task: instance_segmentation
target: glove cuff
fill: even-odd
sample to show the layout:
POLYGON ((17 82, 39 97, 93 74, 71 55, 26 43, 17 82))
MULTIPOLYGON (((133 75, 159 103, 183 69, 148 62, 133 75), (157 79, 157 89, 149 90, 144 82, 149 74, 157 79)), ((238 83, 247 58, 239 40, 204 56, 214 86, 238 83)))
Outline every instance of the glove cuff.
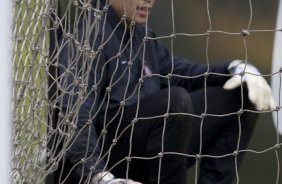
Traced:
POLYGON ((228 66, 228 68, 227 68, 230 73, 234 73, 230 71, 234 70, 237 66, 238 66, 243 63, 245 62, 242 60, 233 60, 228 66))
POLYGON ((261 75, 261 74, 258 70, 257 68, 250 64, 246 63, 242 60, 233 60, 229 65, 227 69, 228 69, 229 73, 234 74, 240 74, 242 72, 247 72, 254 75, 261 75))
POLYGON ((91 184, 106 184, 114 179, 114 175, 109 172, 99 172, 101 173, 97 173, 96 176, 95 174, 92 180, 91 184))

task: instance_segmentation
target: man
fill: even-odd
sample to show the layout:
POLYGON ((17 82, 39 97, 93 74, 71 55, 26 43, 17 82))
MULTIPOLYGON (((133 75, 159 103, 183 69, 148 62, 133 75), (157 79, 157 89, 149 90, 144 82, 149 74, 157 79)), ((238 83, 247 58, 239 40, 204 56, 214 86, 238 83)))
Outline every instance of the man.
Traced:
MULTIPOLYGON (((236 168, 240 165, 243 154, 236 151, 246 148, 257 120, 257 114, 243 110, 264 110, 275 109, 275 105, 268 85, 253 66, 245 65, 243 61, 236 60, 219 65, 206 66, 192 63, 186 59, 172 57, 170 51, 155 39, 155 34, 145 26, 147 18, 152 10, 155 0, 110 0, 106 1, 98 1, 96 5, 101 11, 89 12, 80 22, 74 34, 74 39, 66 38, 62 39, 63 50, 59 60, 60 66, 59 78, 63 100, 61 105, 63 113, 73 122, 72 127, 66 128, 73 130, 74 134, 67 147, 66 162, 71 165, 69 175, 75 175, 79 178, 76 182, 111 184, 125 183, 136 184, 140 182, 149 184, 158 183, 165 184, 169 183, 186 184, 186 169, 191 167, 196 160, 200 161, 200 167, 199 184, 206 184, 212 183, 223 184, 232 183, 236 173, 236 168), (241 77, 237 75, 231 78, 229 74, 239 73, 243 71, 247 73, 241 77), (246 87, 240 88, 241 79, 247 83, 246 87), (202 155, 220 156, 230 154, 219 158, 206 157, 202 155), (252 75, 247 72, 258 74, 252 75), (211 74, 217 73, 222 75, 211 74)), ((60 119, 62 125, 66 119, 60 119)))

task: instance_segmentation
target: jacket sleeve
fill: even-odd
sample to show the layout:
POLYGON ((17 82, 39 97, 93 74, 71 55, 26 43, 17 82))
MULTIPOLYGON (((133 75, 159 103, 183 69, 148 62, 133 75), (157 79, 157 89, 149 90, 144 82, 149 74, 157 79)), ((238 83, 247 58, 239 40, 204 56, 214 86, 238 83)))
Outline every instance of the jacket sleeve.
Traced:
MULTIPOLYGON (((92 167, 92 174, 102 171, 106 165, 100 158, 100 151, 97 134, 95 127, 97 113, 99 113, 99 108, 101 104, 101 94, 105 81, 103 69, 105 60, 102 54, 98 52, 94 56, 92 51, 86 50, 79 50, 82 48, 77 46, 71 41, 67 41, 63 44, 63 49, 59 61, 59 77, 58 75, 60 89, 61 101, 59 105, 63 116, 59 116, 58 124, 57 127, 68 132, 72 137, 64 143, 66 150, 66 158, 71 164, 71 173, 80 178, 82 176, 85 180, 89 175, 92 167)), ((94 47, 92 49, 98 49, 94 47)))
MULTIPOLYGON (((230 77, 225 76, 220 74, 228 74, 227 68, 230 62, 225 62, 221 64, 213 64, 207 65, 195 63, 185 58, 173 57, 173 58, 168 50, 163 44, 156 40, 157 53, 159 53, 159 58, 158 58, 160 69, 160 74, 165 75, 172 72, 173 74, 170 81, 172 85, 177 86, 181 86, 189 91, 193 91, 204 87, 205 81, 205 77, 207 77, 207 86, 219 85, 223 85, 225 81, 227 81, 230 77)), ((165 79, 164 84, 166 85, 165 79)))

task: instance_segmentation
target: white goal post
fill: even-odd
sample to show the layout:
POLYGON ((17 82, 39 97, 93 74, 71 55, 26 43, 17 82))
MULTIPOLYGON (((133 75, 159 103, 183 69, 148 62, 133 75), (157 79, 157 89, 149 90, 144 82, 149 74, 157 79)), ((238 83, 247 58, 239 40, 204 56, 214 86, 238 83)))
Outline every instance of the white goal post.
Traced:
MULTIPOLYGON (((277 30, 281 29, 280 30, 279 32, 275 32, 274 37, 273 53, 272 60, 272 73, 279 72, 280 72, 280 75, 273 75, 272 77, 271 84, 275 100, 281 107, 281 82, 282 62, 282 51, 281 53, 282 47, 282 1, 279 1, 278 11, 277 12, 276 28, 277 30)), ((273 115, 274 125, 280 135, 282 135, 282 125, 281 120, 282 116, 282 112, 281 110, 277 112, 273 112, 273 115)))

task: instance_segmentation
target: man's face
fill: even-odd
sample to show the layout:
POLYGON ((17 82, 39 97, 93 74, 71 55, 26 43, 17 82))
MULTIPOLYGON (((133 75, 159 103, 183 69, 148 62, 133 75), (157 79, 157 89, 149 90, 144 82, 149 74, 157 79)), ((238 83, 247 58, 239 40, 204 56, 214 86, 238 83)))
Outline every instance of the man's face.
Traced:
POLYGON ((126 19, 129 24, 131 21, 135 21, 138 24, 142 24, 146 23, 146 18, 149 14, 154 4, 155 0, 108 0, 114 10, 119 17, 121 17, 124 15, 126 15, 126 19))

